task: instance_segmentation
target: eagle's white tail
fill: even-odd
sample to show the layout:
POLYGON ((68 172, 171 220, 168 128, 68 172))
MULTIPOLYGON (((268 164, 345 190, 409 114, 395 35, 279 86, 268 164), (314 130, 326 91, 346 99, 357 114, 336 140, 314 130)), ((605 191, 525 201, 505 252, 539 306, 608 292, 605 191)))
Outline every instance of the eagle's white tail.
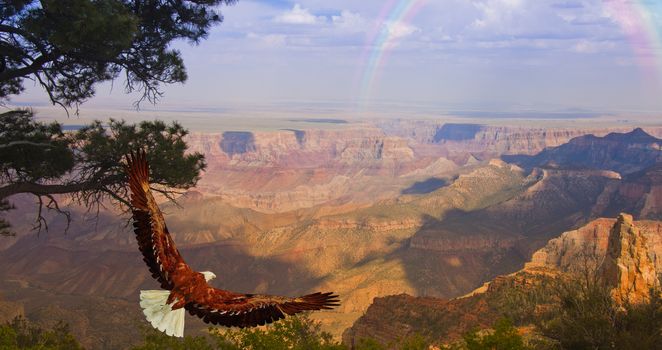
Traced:
POLYGON ((171 336, 183 337, 185 314, 184 308, 172 310, 170 305, 166 304, 170 292, 163 290, 141 290, 140 295, 140 304, 147 319, 151 323, 153 327, 171 336))

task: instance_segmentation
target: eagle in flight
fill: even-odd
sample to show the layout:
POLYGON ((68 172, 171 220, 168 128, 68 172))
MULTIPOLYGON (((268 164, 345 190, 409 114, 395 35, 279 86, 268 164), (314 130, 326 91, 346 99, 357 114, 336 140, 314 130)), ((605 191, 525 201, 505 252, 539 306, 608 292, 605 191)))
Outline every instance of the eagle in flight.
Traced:
POLYGON ((149 179, 149 168, 144 150, 127 155, 126 170, 128 174, 131 197, 133 224, 140 251, 152 275, 164 290, 149 290, 140 292, 140 304, 147 319, 153 326, 171 336, 183 337, 185 310, 201 319, 206 323, 230 327, 250 327, 267 324, 303 311, 329 309, 339 305, 338 296, 331 293, 315 293, 295 298, 255 294, 245 294, 214 288, 207 283, 216 276, 210 271, 197 272, 186 263, 180 254, 167 228, 162 214, 150 190, 149 179))

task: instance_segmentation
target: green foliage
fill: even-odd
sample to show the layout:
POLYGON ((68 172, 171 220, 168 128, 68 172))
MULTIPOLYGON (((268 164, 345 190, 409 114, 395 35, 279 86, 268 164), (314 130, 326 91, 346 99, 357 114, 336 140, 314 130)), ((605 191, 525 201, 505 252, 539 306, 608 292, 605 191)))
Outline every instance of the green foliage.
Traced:
POLYGON ((579 266, 571 272, 570 278, 557 278, 556 295, 559 301, 549 312, 550 316, 536 325, 545 337, 554 341, 556 346, 565 349, 662 349, 662 301, 659 290, 650 290, 648 301, 634 305, 619 305, 614 300, 600 270, 602 259, 594 253, 588 252, 579 266))
POLYGON ((615 330, 617 314, 617 308, 609 293, 608 289, 599 283, 582 283, 577 280, 570 281, 559 281, 559 294, 560 302, 557 308, 552 311, 553 318, 547 322, 542 322, 539 326, 545 336, 557 340, 563 348, 582 349, 593 349, 610 348, 612 341, 612 334, 615 330))
POLYGON ((0 162, 0 180, 4 183, 11 181, 25 181, 30 182, 40 180, 50 180, 61 176, 70 171, 74 163, 74 155, 71 147, 71 140, 63 133, 61 125, 57 123, 46 124, 35 122, 30 111, 22 110, 17 110, 0 114, 0 162))
POLYGON ((248 328, 218 333, 215 337, 220 349, 229 350, 240 350, 244 349, 257 350, 340 350, 346 348, 333 340, 331 334, 321 331, 321 324, 312 320, 305 316, 290 317, 265 328, 248 328))
POLYGON ((562 276, 553 279, 545 278, 539 281, 528 279, 528 283, 522 288, 512 285, 497 291, 490 296, 492 305, 496 305, 501 314, 517 316, 515 324, 534 324, 538 332, 526 341, 537 349, 662 349, 662 302, 659 291, 651 290, 648 302, 634 305, 616 305, 600 271, 602 259, 590 246, 583 255, 579 256, 579 264, 562 276))
POLYGON ((346 350, 345 346, 333 340, 329 333, 321 331, 321 324, 314 321, 304 315, 285 319, 268 326, 260 328, 254 328, 219 330, 212 330, 211 336, 205 337, 201 336, 193 337, 187 336, 182 339, 171 337, 152 329, 147 331, 143 344, 132 348, 134 350, 155 350, 159 349, 180 350, 209 350, 213 349, 224 350, 346 350))
POLYGON ((184 138, 189 132, 180 125, 174 121, 170 126, 161 121, 144 121, 137 125, 111 119, 107 125, 103 125, 100 121, 96 121, 91 124, 80 129, 74 136, 75 141, 81 154, 78 160, 82 172, 90 174, 109 173, 123 175, 123 167, 121 162, 124 156, 131 151, 141 148, 146 150, 152 174, 150 179, 151 183, 171 187, 188 188, 194 186, 198 179, 200 171, 204 169, 205 165, 203 156, 199 153, 184 155, 187 148, 184 138))
POLYGON ((146 327, 143 329, 144 333, 144 339, 142 344, 132 347, 131 350, 212 350, 217 348, 212 345, 208 337, 198 336, 195 337, 187 336, 183 338, 171 337, 151 327, 146 327))
POLYGON ((539 325, 543 335, 557 342, 562 349, 662 349, 662 302, 659 291, 651 290, 649 300, 641 304, 620 306, 615 304, 609 293, 608 289, 601 285, 582 286, 574 282, 563 289, 562 300, 557 310, 554 310, 554 318, 539 325))
POLYGON ((427 350, 430 344, 422 335, 418 334, 413 335, 405 338, 406 339, 401 340, 397 347, 398 349, 403 350, 427 350))
MULTIPOLYGON (((287 318, 265 327, 237 329, 211 329, 208 336, 187 337, 181 338, 170 337, 152 328, 146 329, 143 343, 132 348, 132 350, 155 350, 159 349, 176 350, 328 350, 349 350, 346 346, 333 340, 331 333, 321 331, 321 324, 304 315, 287 318)), ((413 335, 393 344, 385 346, 372 339, 361 339, 353 350, 384 350, 388 349, 411 350, 425 350, 429 349, 429 344, 425 338, 419 335, 413 335)))
POLYGON ((662 349, 662 300, 659 290, 651 290, 649 301, 645 303, 625 306, 625 312, 621 313, 617 319, 617 328, 619 331, 614 342, 619 349, 662 349))
POLYGON ((388 349, 409 350, 428 350, 431 344, 428 339, 420 334, 416 333, 417 334, 410 335, 396 341, 391 342, 386 345, 383 344, 374 339, 368 338, 361 338, 358 342, 352 349, 355 350, 384 350, 388 349))
POLYGON ((68 326, 62 323, 58 323, 51 329, 45 329, 30 323, 26 320, 20 317, 15 319, 11 322, 0 326, 0 348, 4 350, 22 349, 35 350, 72 350, 83 349, 70 332, 68 326))
POLYGON ((538 276, 532 275, 526 275, 526 283, 522 283, 516 279, 504 282, 504 285, 496 287, 489 293, 487 294, 488 302, 499 314, 510 320, 517 325, 529 324, 539 321, 543 318, 549 316, 545 313, 541 313, 540 309, 558 303, 557 288, 557 281, 549 277, 542 275, 538 276))
MULTIPOLYGON (((111 119, 106 126, 97 120, 75 132, 65 133, 58 123, 46 124, 36 121, 30 111, 22 110, 0 114, 0 147, 3 151, 0 155, 0 211, 10 208, 6 200, 9 196, 20 193, 29 193, 37 196, 40 202, 37 228, 47 223, 41 214, 42 206, 64 213, 58 205, 56 194, 69 194, 75 200, 91 209, 109 198, 125 205, 128 197, 127 179, 122 163, 126 154, 137 149, 145 149, 150 163, 150 181, 155 185, 154 189, 171 198, 175 193, 174 189, 186 189, 195 185, 205 164, 203 155, 198 153, 186 154, 187 146, 183 138, 189 133, 179 123, 166 124, 160 121, 144 121, 137 125, 111 119)), ((7 231, 6 223, 0 222, 0 231, 7 231)))
POLYGON ((521 336, 520 336, 510 320, 504 318, 497 321, 494 326, 494 330, 483 335, 480 335, 477 331, 473 331, 465 335, 464 338, 465 345, 464 349, 469 350, 521 350, 530 349, 525 345, 521 336))
POLYGON ((138 29, 138 18, 131 13, 130 9, 118 1, 106 0, 93 1, 83 0, 41 0, 41 8, 28 10, 22 24, 24 28, 34 36, 40 38, 45 38, 62 53, 79 56, 93 54, 99 59, 111 60, 129 46, 138 29))
POLYGON ((172 49, 171 44, 174 40, 183 39, 196 43, 207 36, 210 27, 222 20, 216 8, 222 4, 232 4, 237 0, 134 1, 130 0, 16 0, 0 2, 0 50, 3 54, 0 58, 0 99, 22 92, 24 79, 34 80, 45 89, 53 103, 69 107, 83 102, 94 95, 94 85, 99 82, 115 79, 124 71, 126 79, 126 91, 138 90, 143 94, 141 100, 147 99, 153 102, 161 95, 160 85, 185 81, 187 76, 179 51, 172 49))
POLYGON ((359 340, 357 345, 355 346, 354 350, 386 350, 387 348, 376 340, 369 338, 363 338, 359 340))

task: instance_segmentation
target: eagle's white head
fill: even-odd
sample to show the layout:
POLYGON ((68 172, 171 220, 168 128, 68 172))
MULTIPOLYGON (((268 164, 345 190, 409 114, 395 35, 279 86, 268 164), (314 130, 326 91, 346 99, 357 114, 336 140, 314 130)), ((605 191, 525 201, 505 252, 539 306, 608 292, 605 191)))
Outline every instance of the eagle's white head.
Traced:
POLYGON ((204 271, 200 272, 204 275, 206 281, 208 282, 216 277, 216 276, 213 272, 209 271, 204 271))

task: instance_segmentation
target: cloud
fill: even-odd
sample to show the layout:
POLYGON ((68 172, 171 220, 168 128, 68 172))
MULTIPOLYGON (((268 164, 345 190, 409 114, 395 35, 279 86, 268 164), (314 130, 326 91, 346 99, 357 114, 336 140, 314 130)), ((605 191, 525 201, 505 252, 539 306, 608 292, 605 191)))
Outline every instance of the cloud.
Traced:
POLYGON ((613 42, 599 42, 586 40, 582 40, 573 45, 572 51, 579 53, 590 54, 612 49, 616 46, 613 42))
POLYGON ((593 53, 597 51, 597 48, 595 44, 586 40, 582 40, 575 44, 574 48, 573 46, 573 51, 580 53, 593 53))
POLYGON ((551 4, 552 9, 553 8, 560 9, 583 9, 584 5, 580 2, 574 1, 567 1, 565 2, 560 2, 551 4))
POLYGON ((322 23, 326 21, 326 17, 322 16, 316 16, 312 14, 309 10, 302 7, 296 3, 292 9, 279 15, 275 19, 276 23, 295 24, 313 24, 322 23))
POLYGON ((286 45, 287 36, 283 34, 274 34, 260 35, 252 32, 247 34, 247 38, 257 40, 263 45, 269 47, 282 47, 286 45))
MULTIPOLYGON (((474 56, 493 57, 504 57, 517 51, 518 56, 527 51, 534 55, 544 52, 586 53, 615 52, 621 45, 618 41, 623 39, 623 31, 601 0, 544 0, 536 1, 514 0, 459 0, 429 1, 425 8, 407 21, 382 21, 377 0, 354 1, 342 0, 331 5, 317 0, 255 0, 244 3, 253 6, 241 11, 242 17, 228 13, 226 23, 221 28, 228 36, 230 25, 236 36, 250 32, 256 33, 261 38, 248 41, 257 48, 273 47, 310 48, 310 55, 326 50, 352 50, 367 44, 380 34, 386 37, 390 46, 406 45, 407 49, 421 48, 445 57, 466 55, 469 51, 474 56), (264 6, 276 1, 279 6, 264 6)), ((240 10, 241 6, 227 8, 240 10)))
POLYGON ((331 21, 335 27, 343 31, 350 32, 357 32, 366 30, 367 22, 360 14, 356 13, 346 10, 342 10, 340 15, 331 16, 331 21))
POLYGON ((408 24, 401 22, 391 22, 386 24, 386 29, 391 40, 398 40, 404 38, 420 31, 418 27, 408 24))
POLYGON ((474 3, 474 6, 482 13, 482 17, 477 19, 473 22, 473 26, 477 28, 485 28, 491 26, 500 26, 504 23, 509 22, 513 18, 513 13, 520 9, 523 4, 523 0, 482 0, 474 3))

